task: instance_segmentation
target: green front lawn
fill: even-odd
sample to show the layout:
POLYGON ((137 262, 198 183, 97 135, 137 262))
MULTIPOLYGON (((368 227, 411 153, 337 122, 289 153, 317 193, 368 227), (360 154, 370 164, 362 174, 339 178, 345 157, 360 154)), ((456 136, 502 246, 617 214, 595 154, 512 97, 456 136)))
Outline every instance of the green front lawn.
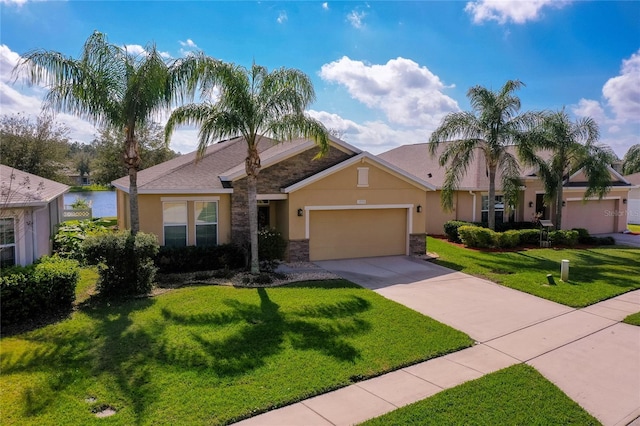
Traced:
POLYGON ((155 297, 108 304, 84 305, 68 319, 25 334, 3 338, 0 346, 1 388, 0 409, 3 425, 130 424, 221 424, 289 403, 401 367, 470 346, 473 341, 464 334, 346 281, 337 280, 263 289, 243 289, 219 286, 200 286, 184 288, 155 297), (107 419, 99 419, 92 413, 113 407, 117 413, 107 419))
POLYGON ((633 314, 632 314, 626 317, 623 321, 624 322, 628 324, 639 326, 640 326, 640 312, 637 313, 633 314))
POLYGON ((583 307, 612 297, 640 287, 640 249, 618 246, 611 246, 583 249, 529 249, 520 251, 506 252, 479 251, 464 248, 451 244, 446 241, 429 237, 427 245, 429 251, 437 253, 440 257, 436 262, 443 266, 477 276, 483 277, 500 284, 573 307, 583 307), (560 280, 560 267, 562 259, 568 259, 570 263, 569 281, 565 283, 560 280), (548 285, 546 275, 553 274, 556 285, 548 285))
POLYGON ((444 391, 433 396, 363 423, 367 426, 410 425, 549 425, 597 425, 601 423, 585 411, 533 368, 524 364, 519 364, 444 391))

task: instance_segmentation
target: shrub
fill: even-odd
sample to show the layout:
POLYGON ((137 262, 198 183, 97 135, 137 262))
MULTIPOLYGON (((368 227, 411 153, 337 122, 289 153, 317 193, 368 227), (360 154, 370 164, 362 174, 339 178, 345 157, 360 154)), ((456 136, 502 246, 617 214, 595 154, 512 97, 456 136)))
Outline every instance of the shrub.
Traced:
POLYGON ((516 230, 509 230, 504 232, 499 233, 495 233, 495 237, 494 246, 501 248, 510 248, 517 247, 520 243, 520 231, 516 230))
POLYGON ((103 234, 88 237, 83 244, 83 248, 89 263, 98 265, 99 277, 97 289, 101 296, 110 297, 117 297, 141 294, 146 294, 151 290, 157 269, 154 263, 154 259, 158 252, 159 246, 155 235, 138 232, 134 238, 128 230, 115 233, 103 234))
POLYGON ((594 244, 594 239, 589 233, 587 229, 583 228, 573 228, 572 230, 577 232, 578 234, 578 243, 583 244, 594 244))
POLYGON ((520 244, 525 245, 523 244, 538 245, 540 240, 540 229, 523 229, 518 231, 519 235, 520 244))
POLYGON ((258 232, 258 237, 259 261, 272 261, 284 259, 285 252, 287 245, 287 241, 283 238, 281 233, 275 229, 270 229, 264 228, 258 232))
POLYGON ((550 231, 550 238, 553 245, 565 245, 571 247, 575 246, 577 244, 579 236, 578 232, 573 230, 559 230, 555 231, 550 231))
POLYGON ((53 248, 55 253, 62 257, 73 259, 83 262, 85 257, 82 247, 83 241, 89 236, 110 233, 113 229, 109 226, 111 222, 99 219, 89 219, 87 220, 76 220, 64 222, 58 226, 56 233, 53 238, 53 248))
POLYGON ((54 257, 42 257, 36 264, 26 267, 14 267, 3 270, 0 279, 0 308, 2 312, 2 326, 18 324, 25 320, 71 310, 75 297, 75 291, 79 278, 78 263, 73 260, 54 257))
POLYGON ((447 236, 449 241, 460 243, 462 242, 459 235, 458 229, 462 226, 467 226, 472 225, 471 223, 462 221, 457 221, 449 221, 445 222, 444 227, 444 231, 447 236))
POLYGON ((457 228, 461 241, 468 247, 483 248, 488 248, 493 246, 496 238, 495 236, 495 232, 487 228, 466 225, 457 228))
POLYGON ((615 239, 611 236, 606 236, 604 237, 590 237, 592 240, 592 244, 597 245, 615 245, 616 243, 615 239))
POLYGON ((204 247, 193 246, 181 247, 160 247, 158 254, 155 258, 155 263, 160 273, 179 273, 203 271, 216 270, 228 270, 241 268, 245 265, 244 254, 239 247, 231 244, 214 246, 204 247))

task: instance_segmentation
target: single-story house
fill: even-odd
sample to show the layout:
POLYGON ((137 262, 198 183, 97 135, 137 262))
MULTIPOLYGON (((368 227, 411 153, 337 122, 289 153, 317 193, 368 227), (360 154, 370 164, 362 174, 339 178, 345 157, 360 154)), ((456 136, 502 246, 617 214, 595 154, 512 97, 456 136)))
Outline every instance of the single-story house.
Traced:
POLYGON ((66 185, 0 164, 0 266, 4 267, 12 265, 29 265, 42 256, 51 254, 51 237, 54 233, 56 225, 61 222, 64 205, 64 195, 70 188, 66 185))
MULTIPOLYGON (((440 197, 445 171, 429 154, 427 144, 405 145, 376 156, 331 137, 329 153, 320 158, 315 158, 319 151, 312 141, 303 139, 282 143, 266 138, 259 143, 262 168, 258 177, 258 226, 278 229, 288 242, 287 257, 289 261, 302 261, 375 256, 421 254, 425 252, 425 234, 443 234, 443 225, 447 220, 486 221, 488 209, 488 180, 483 161, 474 161, 454 197, 454 210, 448 213, 441 208, 440 197)), ((195 151, 138 172, 140 231, 156 234, 162 246, 206 245, 229 243, 246 244, 249 230, 245 165, 246 143, 241 137, 210 145, 202 158, 197 161, 195 151)), ((587 183, 580 171, 565 181, 563 228, 583 227, 593 234, 623 231, 626 227, 626 201, 631 184, 611 168, 611 189, 603 199, 582 200, 587 183)), ((542 183, 533 170, 524 170, 522 177, 524 184, 517 208, 507 218, 500 192, 496 201, 496 221, 530 221, 538 211, 547 219, 552 218, 552 208, 544 205, 542 183)), ((112 182, 117 191, 117 215, 120 228, 129 228, 129 178, 124 177, 112 182)))
MULTIPOLYGON (((332 137, 329 152, 323 157, 315 158, 320 150, 312 141, 303 139, 282 143, 265 138, 259 144, 262 168, 258 177, 258 204, 259 226, 278 229, 288 242, 287 256, 289 261, 301 261, 425 253, 426 215, 438 208, 439 204, 427 207, 425 194, 435 189, 433 185, 382 159, 332 137)), ((247 145, 241 137, 210 145, 202 158, 196 162, 196 153, 187 154, 141 171, 137 177, 140 225, 140 231, 157 235, 161 245, 177 246, 231 243, 245 244, 248 234, 247 191, 245 165, 247 145)), ((129 177, 124 177, 112 182, 117 191, 117 214, 119 228, 129 228, 129 177)))
POLYGON ((624 176, 626 180, 635 186, 634 188, 629 190, 628 198, 627 213, 627 224, 640 224, 640 172, 624 176))
MULTIPOLYGON (((486 166, 479 151, 471 163, 455 194, 452 211, 447 212, 440 208, 441 191, 445 178, 446 169, 438 165, 438 158, 445 146, 440 146, 435 156, 430 156, 428 143, 404 145, 381 154, 378 157, 435 187, 435 191, 426 192, 427 219, 426 228, 428 234, 443 234, 443 223, 449 220, 457 220, 477 222, 487 222, 489 181, 486 166)), ((585 228, 592 234, 620 232, 626 229, 627 201, 632 184, 612 168, 610 168, 611 184, 610 190, 602 199, 594 198, 585 201, 583 196, 587 188, 587 180, 583 172, 579 170, 564 181, 562 229, 585 228)), ((510 217, 505 217, 505 208, 500 190, 500 175, 496 179, 496 222, 517 221, 531 221, 538 212, 542 219, 553 219, 553 206, 545 206, 543 199, 545 192, 543 185, 535 169, 524 167, 521 176, 523 185, 518 205, 511 213, 510 217)))

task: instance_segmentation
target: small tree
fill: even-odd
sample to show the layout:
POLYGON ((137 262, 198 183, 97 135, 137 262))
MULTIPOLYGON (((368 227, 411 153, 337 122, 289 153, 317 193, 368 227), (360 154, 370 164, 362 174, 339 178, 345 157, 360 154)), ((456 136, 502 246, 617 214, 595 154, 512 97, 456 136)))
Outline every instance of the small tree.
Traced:
POLYGON ((624 175, 634 174, 635 173, 640 172, 640 144, 632 145, 624 156, 623 161, 622 171, 624 175))

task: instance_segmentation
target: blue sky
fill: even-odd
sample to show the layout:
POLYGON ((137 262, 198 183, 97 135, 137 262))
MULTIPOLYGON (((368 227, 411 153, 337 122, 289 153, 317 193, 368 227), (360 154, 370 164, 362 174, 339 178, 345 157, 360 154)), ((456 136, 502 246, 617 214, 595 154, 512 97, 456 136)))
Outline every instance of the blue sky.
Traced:
MULTIPOLYGON (((344 140, 372 153, 382 152, 399 145, 425 142, 446 113, 469 109, 466 93, 474 84, 496 89, 509 79, 519 79, 527 85, 519 91, 523 110, 557 110, 564 107, 576 118, 589 115, 600 124, 601 142, 609 145, 622 157, 630 145, 640 143, 640 1, 570 1, 552 0, 508 1, 473 0, 469 1, 274 2, 164 1, 58 1, 0 0, 0 108, 2 113, 38 114, 45 89, 11 81, 11 70, 21 54, 38 47, 77 57, 86 38, 96 29, 107 34, 110 41, 136 51, 152 41, 170 60, 200 49, 211 56, 248 67, 254 61, 269 68, 287 67, 301 69, 313 79, 317 98, 308 113, 341 133, 344 140)), ((91 124, 61 113, 57 118, 70 127, 74 139, 89 142, 96 131, 91 124)), ((195 149, 196 129, 182 129, 173 137, 171 147, 184 153, 195 149)))

